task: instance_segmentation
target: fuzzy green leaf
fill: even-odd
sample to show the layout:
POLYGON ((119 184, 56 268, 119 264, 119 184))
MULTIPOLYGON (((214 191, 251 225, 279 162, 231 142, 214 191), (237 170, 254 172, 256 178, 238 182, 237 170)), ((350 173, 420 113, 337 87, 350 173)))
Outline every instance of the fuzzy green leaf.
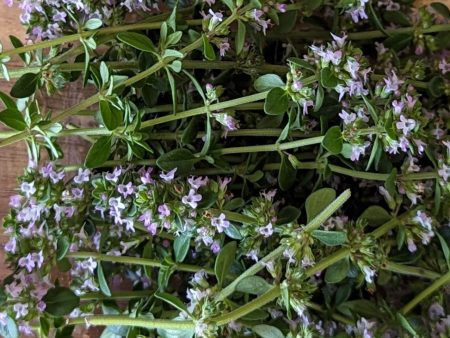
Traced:
POLYGON ((215 263, 214 269, 218 284, 221 289, 226 276, 230 269, 234 261, 237 248, 237 243, 234 241, 227 244, 222 248, 217 257, 215 263))
POLYGON ((156 49, 152 41, 145 35, 139 33, 131 32, 122 32, 118 34, 117 33, 117 38, 122 42, 136 49, 146 52, 152 52, 156 51, 156 49))
POLYGON ((90 148, 86 157, 85 162, 85 166, 88 168, 94 168, 99 166, 103 164, 109 157, 111 150, 111 137, 107 136, 99 138, 90 148))
POLYGON ((323 188, 314 192, 306 199, 305 206, 306 211, 307 215, 307 221, 308 223, 312 220, 319 214, 335 200, 336 196, 336 190, 329 188, 323 188))
POLYGON ((283 114, 287 111, 289 103, 288 95, 284 89, 279 87, 271 89, 268 94, 265 100, 264 106, 264 110, 266 114, 271 115, 279 115, 283 114))
POLYGON ((50 289, 47 294, 42 298, 46 305, 45 312, 57 317, 67 315, 74 309, 79 306, 80 301, 79 297, 74 294, 73 291, 67 288, 57 286, 57 287, 50 289))
POLYGON ((281 78, 281 77, 275 74, 266 74, 261 76, 255 80, 254 85, 255 90, 259 92, 263 92, 274 88, 280 87, 284 87, 285 85, 284 81, 281 78))
POLYGON ((342 132, 339 126, 333 126, 327 131, 323 140, 322 141, 322 146, 331 153, 336 155, 341 153, 343 146, 342 132))
POLYGON ((10 92, 11 96, 17 98, 25 98, 30 96, 34 94, 38 86, 40 78, 40 73, 26 73, 19 78, 13 86, 10 92))

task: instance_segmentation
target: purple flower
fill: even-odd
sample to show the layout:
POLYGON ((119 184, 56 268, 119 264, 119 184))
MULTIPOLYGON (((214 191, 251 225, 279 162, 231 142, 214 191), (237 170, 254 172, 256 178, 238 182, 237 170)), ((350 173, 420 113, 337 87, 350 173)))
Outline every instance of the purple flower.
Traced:
POLYGON ((358 72, 360 68, 360 65, 358 61, 351 57, 348 57, 347 59, 347 63, 345 64, 344 69, 348 71, 353 79, 358 79, 358 72))
POLYGON ((279 12, 284 13, 287 11, 287 5, 285 4, 277 3, 276 6, 276 8, 279 12))
POLYGON ((391 75, 384 79, 385 85, 385 92, 387 93, 394 92, 394 93, 398 91, 400 86, 405 82, 403 80, 399 80, 395 72, 393 71, 391 71, 391 75))
POLYGON ((134 222, 133 218, 125 218, 127 219, 122 219, 122 223, 125 225, 125 230, 128 231, 135 232, 134 223, 134 222))
POLYGON ((221 248, 220 243, 218 241, 214 241, 211 246, 211 250, 214 254, 218 254, 221 248))
POLYGON ((54 174, 54 168, 52 163, 48 163, 47 165, 42 167, 40 170, 41 175, 45 178, 51 177, 50 176, 53 172, 54 174))
POLYGON ((354 113, 348 113, 344 110, 342 110, 340 114, 339 112, 339 116, 343 121, 345 126, 346 125, 353 123, 356 119, 356 114, 354 113))
POLYGON ((412 119, 407 119, 404 115, 400 115, 400 121, 396 123, 396 126, 398 130, 402 130, 404 136, 408 136, 408 135, 416 126, 416 121, 412 119))
POLYGON ((29 273, 30 272, 31 272, 35 266, 35 262, 33 258, 31 253, 30 252, 27 256, 20 258, 18 263, 20 267, 25 267, 29 273))
POLYGON ((17 241, 16 237, 11 237, 9 241, 5 244, 4 249, 6 252, 14 254, 15 252, 16 254, 17 246, 17 241))
POLYGON ((198 204, 197 202, 201 201, 202 200, 202 196, 201 195, 196 193, 196 190, 192 189, 190 189, 189 194, 182 197, 182 203, 189 206, 194 209, 196 208, 198 204))
POLYGON ((165 217, 166 217, 170 216, 171 212, 170 208, 166 205, 168 204, 162 204, 158 206, 158 211, 160 216, 165 217))
POLYGON ((330 33, 333 39, 336 43, 339 48, 342 48, 346 42, 347 36, 345 33, 342 37, 340 37, 332 33, 330 33))
POLYGON ((159 175, 161 179, 163 179, 165 182, 170 183, 174 178, 175 174, 177 170, 177 168, 175 168, 166 173, 163 172, 159 175))
POLYGON ((291 86, 291 90, 295 92, 299 92, 303 87, 303 83, 299 80, 294 80, 291 86))
POLYGON ((436 320, 440 318, 445 316, 445 313, 443 307, 438 303, 434 303, 429 307, 428 312, 429 318, 432 320, 436 320))
POLYGON ((219 185, 221 190, 224 190, 228 184, 232 181, 232 178, 228 177, 223 177, 225 178, 219 177, 218 179, 219 185))
POLYGON ((439 63, 438 67, 442 74, 444 75, 448 72, 450 72, 450 63, 447 62, 445 58, 442 58, 439 63))
POLYGON ((228 40, 228 38, 224 38, 219 44, 219 53, 221 57, 224 57, 226 53, 230 48, 230 44, 228 40))
POLYGON ((447 182, 450 176, 450 166, 448 166, 444 164, 442 164, 442 166, 438 171, 438 175, 446 182, 447 182))
POLYGON ((221 233, 227 228, 230 226, 230 222, 226 220, 226 217, 224 213, 222 213, 218 216, 220 217, 212 217, 211 220, 211 225, 216 228, 219 233, 221 233))
POLYGON ((363 272, 365 279, 367 283, 373 283, 373 279, 375 275, 375 271, 369 267, 368 266, 364 266, 363 268, 363 272))
POLYGON ((52 17, 54 22, 66 22, 66 18, 67 14, 63 11, 57 11, 52 17))
POLYGON ((258 232, 261 234, 266 238, 270 237, 273 233, 273 228, 272 223, 268 223, 265 227, 262 227, 258 228, 258 232))
POLYGON ((366 144, 360 145, 352 145, 352 149, 351 158, 352 161, 358 161, 361 155, 364 155, 367 147, 371 145, 370 144, 369 142, 364 143, 366 144))
POLYGON ((223 19, 223 14, 220 12, 215 12, 211 9, 210 8, 208 12, 211 16, 211 23, 213 26, 222 21, 223 19))
POLYGON ((135 188, 132 183, 132 182, 127 183, 129 184, 123 185, 125 184, 120 184, 118 187, 118 192, 125 198, 130 195, 131 195, 135 192, 135 188))
POLYGON ((14 195, 10 197, 10 199, 9 206, 13 208, 17 209, 21 207, 22 196, 20 195, 14 195))
POLYGON ((28 313, 28 304, 16 303, 13 307, 14 311, 16 314, 15 320, 16 319, 20 319, 18 318, 25 317, 28 313))
POLYGON ((80 168, 78 169, 78 173, 73 179, 76 184, 82 184, 86 182, 89 182, 89 177, 91 173, 89 169, 84 169, 80 168))
POLYGON ((432 221, 431 217, 427 216, 428 215, 424 212, 419 210, 420 211, 417 211, 416 215, 413 219, 413 221, 414 221, 420 225, 425 229, 431 231, 432 229, 432 221))
POLYGON ((401 101, 394 100, 393 102, 392 100, 392 105, 394 109, 394 114, 398 115, 399 114, 401 113, 404 107, 404 103, 401 101))
POLYGON ((111 182, 117 183, 118 179, 122 173, 122 169, 121 167, 117 167, 115 168, 114 169, 112 173, 110 173, 108 172, 105 177, 105 179, 111 182))
POLYGON ((79 199, 78 200, 83 198, 84 191, 82 190, 84 189, 77 188, 73 188, 71 191, 72 194, 75 199, 79 199))
POLYGON ((417 247, 412 239, 408 238, 407 240, 407 244, 408 250, 409 251, 412 253, 416 251, 417 251, 417 247))
POLYGON ((189 185, 194 189, 197 190, 202 187, 207 185, 208 181, 209 181, 208 177, 205 176, 204 178, 199 176, 199 177, 194 178, 196 177, 191 176, 188 180, 189 185))
POLYGON ((29 183, 27 182, 22 182, 20 188, 20 190, 24 193, 27 198, 30 198, 36 192, 36 188, 34 186, 34 181, 29 183))
POLYGON ((141 176, 140 178, 142 183, 145 184, 152 184, 155 182, 153 178, 151 178, 151 174, 153 170, 153 168, 151 167, 146 170, 142 170, 141 172, 141 176))

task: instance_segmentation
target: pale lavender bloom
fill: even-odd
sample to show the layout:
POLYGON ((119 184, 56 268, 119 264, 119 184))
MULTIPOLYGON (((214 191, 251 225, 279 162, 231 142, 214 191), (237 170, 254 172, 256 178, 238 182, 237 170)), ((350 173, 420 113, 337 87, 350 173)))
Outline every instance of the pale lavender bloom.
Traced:
POLYGON ((79 199, 78 200, 83 198, 84 190, 79 188, 73 188, 71 191, 72 194, 75 199, 79 199))
POLYGON ((343 53, 342 55, 342 51, 338 50, 339 51, 334 51, 330 49, 328 49, 325 52, 324 56, 323 54, 323 61, 327 63, 330 62, 331 62, 335 65, 339 65, 342 59, 343 53))
POLYGON ((258 252, 257 251, 253 249, 254 250, 249 251, 246 255, 246 257, 248 257, 252 259, 253 261, 258 262, 259 260, 258 256, 258 252))
POLYGON ((228 40, 228 38, 224 38, 219 44, 219 53, 221 57, 224 57, 226 53, 230 48, 230 44, 228 40))
POLYGON ((7 320, 8 316, 6 312, 0 312, 0 325, 2 326, 6 326, 7 324, 7 320))
POLYGON ((161 179, 163 179, 165 182, 170 183, 174 178, 175 174, 177 170, 177 168, 175 168, 166 173, 163 172, 159 175, 161 179))
POLYGON ((338 36, 332 33, 330 33, 333 39, 336 43, 339 48, 342 48, 345 44, 347 37, 347 35, 345 34, 341 37, 338 36))
POLYGON ((39 301, 37 305, 37 308, 40 313, 43 313, 45 311, 46 307, 46 303, 43 301, 39 301))
POLYGON ((198 204, 197 202, 201 201, 202 200, 202 196, 200 194, 196 194, 196 190, 192 189, 190 189, 189 194, 182 197, 182 203, 189 206, 194 209, 196 208, 198 204))
POLYGON ((353 79, 358 79, 358 72, 360 68, 360 64, 359 63, 356 59, 349 57, 347 59, 347 63, 344 65, 344 69, 348 71, 353 79))
POLYGON ((149 226, 153 219, 152 211, 150 210, 146 210, 138 219, 139 221, 143 223, 145 227, 149 226))
POLYGON ((91 173, 89 169, 84 169, 80 168, 78 169, 78 173, 73 179, 73 181, 77 184, 82 184, 86 182, 89 182, 90 176, 91 173))
POLYGON ((404 152, 407 152, 410 146, 410 142, 409 141, 405 136, 401 136, 399 140, 400 141, 399 144, 400 149, 404 152))
POLYGON ((346 10, 347 13, 351 15, 353 22, 358 23, 361 18, 361 20, 368 19, 368 17, 365 11, 365 4, 370 0, 359 0, 359 6, 346 10))
POLYGON ((438 175, 446 182, 447 182, 450 176, 450 166, 448 166, 444 164, 442 164, 442 166, 438 171, 438 175))
POLYGON ((122 173, 122 168, 120 167, 115 167, 112 173, 108 172, 105 177, 105 179, 111 182, 117 183, 118 179, 122 173))
POLYGON ((363 268, 363 272, 365 279, 367 283, 373 283, 373 279, 375 275, 375 271, 369 267, 368 266, 364 266, 363 268))
POLYGON ((349 92, 349 88, 344 86, 340 84, 338 84, 334 89, 339 95, 338 101, 340 102, 341 101, 345 94, 349 92))
POLYGON ((20 267, 25 267, 29 273, 30 272, 31 272, 35 266, 35 262, 33 258, 31 253, 28 254, 28 255, 19 259, 18 263, 20 267))
POLYGON ((127 183, 129 184, 123 185, 125 184, 120 184, 118 187, 118 192, 125 198, 130 195, 131 195, 135 192, 135 188, 132 183, 132 182, 127 183))
POLYGON ((275 196, 277 192, 277 190, 276 189, 272 189, 272 190, 260 192, 261 197, 262 197, 269 201, 273 201, 273 199, 275 196))
POLYGON ((434 135, 437 140, 439 140, 443 138, 445 134, 445 131, 444 130, 440 128, 436 125, 436 128, 432 130, 432 134, 434 135))
POLYGON ((24 193, 27 198, 30 198, 36 192, 36 188, 34 186, 34 181, 29 183, 27 182, 22 182, 20 188, 20 190, 24 193))
POLYGON ((396 123, 396 125, 397 129, 402 131, 404 136, 408 136, 408 135, 416 126, 416 121, 413 119, 407 119, 404 115, 400 115, 400 121, 396 123))
POLYGON ((307 115, 308 113, 308 107, 315 105, 313 104, 315 103, 311 100, 303 100, 302 105, 303 110, 302 108, 303 115, 307 115))
POLYGON ((28 304, 16 303, 13 307, 14 311, 16 314, 15 320, 16 319, 20 319, 18 318, 25 317, 28 313, 28 304))
POLYGON ((348 92, 350 96, 362 96, 360 95, 366 96, 368 93, 368 89, 364 88, 362 81, 358 80, 350 80, 352 79, 348 80, 347 79, 346 83, 348 86, 348 92))
POLYGON ((362 318, 357 321, 357 330, 360 335, 361 333, 362 338, 373 338, 375 337, 373 332, 372 331, 377 323, 374 321, 369 321, 362 317, 362 318))
POLYGON ((27 323, 24 321, 20 321, 18 326, 19 332, 27 336, 32 336, 34 332, 32 327, 27 323))
POLYGON ((299 92, 303 87, 303 83, 299 80, 294 80, 291 86, 291 90, 295 92, 299 92))
POLYGON ((409 251, 412 253, 416 251, 417 251, 417 247, 412 239, 408 238, 407 240, 407 244, 408 250, 409 251))
POLYGON ((276 4, 276 8, 279 12, 284 13, 287 11, 287 6, 286 4, 278 3, 276 4))
POLYGON ((17 209, 21 207, 22 196, 20 195, 14 195, 10 197, 10 199, 9 206, 17 209))
POLYGON ((5 244, 4 249, 6 252, 14 254, 15 252, 16 254, 17 246, 17 241, 16 237, 11 237, 9 241, 5 244))
POLYGON ((394 114, 398 115, 399 114, 401 113, 404 107, 404 103, 400 100, 400 101, 395 100, 391 102, 394 109, 394 114))
POLYGON ((364 155, 367 147, 371 145, 370 144, 369 142, 364 143, 366 144, 360 145, 352 145, 352 149, 351 158, 352 161, 358 161, 361 155, 364 155))
POLYGON ((66 18, 67 14, 63 11, 57 11, 53 16, 52 18, 54 22, 66 22, 66 18))
POLYGON ((444 75, 448 72, 450 72, 450 63, 447 62, 445 58, 442 58, 439 63, 438 67, 442 74, 444 75))
POLYGON ((62 207, 56 204, 53 205, 53 209, 55 213, 54 219, 58 224, 61 220, 61 216, 62 217, 64 211, 64 207, 62 207))
POLYGON ((419 139, 413 139, 413 141, 417 147, 418 151, 418 152, 421 156, 425 150, 425 146, 426 148, 427 144, 419 139))
POLYGON ((59 172, 54 172, 50 173, 50 180, 55 184, 59 182, 64 179, 65 175, 64 171, 63 170, 59 172))
POLYGON ((171 212, 170 208, 166 205, 168 204, 162 204, 158 206, 158 211, 160 216, 166 217, 170 216, 171 212))
POLYGON ((200 283, 205 279, 207 275, 205 270, 199 270, 201 271, 197 271, 192 278, 191 281, 193 283, 199 284, 200 283))
POLYGON ((391 71, 391 75, 388 75, 387 78, 384 79, 385 85, 385 92, 388 93, 392 92, 396 93, 404 82, 404 81, 399 79, 394 71, 391 71))
POLYGON ((10 295, 13 298, 18 298, 24 289, 24 284, 21 284, 16 281, 12 282, 12 283, 5 285, 5 289, 6 293, 10 295))
POLYGON ((221 190, 224 190, 228 184, 232 181, 232 178, 228 177, 223 177, 225 178, 219 177, 218 179, 219 185, 221 190))
POLYGON ((220 217, 212 217, 211 220, 211 225, 216 228, 219 233, 221 233, 227 228, 230 226, 230 223, 227 219, 226 221, 226 217, 224 213, 222 213, 218 216, 220 217))
POLYGON ((42 167, 39 171, 44 178, 48 178, 50 177, 53 172, 54 174, 54 168, 52 163, 48 163, 47 165, 42 167))
POLYGON ((220 243, 218 241, 214 241, 211 246, 211 250, 214 254, 218 254, 221 248, 220 243))
POLYGON ((388 49, 384 47, 383 43, 376 42, 374 43, 375 45, 376 50, 378 54, 378 55, 382 55, 386 53, 388 50, 388 49))
POLYGON ((432 218, 428 216, 427 215, 426 213, 420 210, 418 211, 417 211, 416 215, 413 219, 413 221, 414 221, 420 225, 425 229, 429 231, 433 230, 432 229, 432 218))
POLYGON ((434 303, 429 307, 428 312, 429 318, 432 320, 436 320, 440 318, 445 316, 445 313, 443 307, 438 303, 434 303))
POLYGON ((417 100, 416 98, 408 94, 406 94, 406 99, 407 107, 411 109, 414 108, 415 104, 416 104, 417 100))
POLYGON ((223 14, 220 12, 215 12, 211 9, 210 8, 208 12, 211 16, 211 21, 212 25, 214 25, 222 21, 223 19, 223 14))
POLYGON ((215 5, 215 0, 204 0, 204 2, 205 2, 211 7, 214 3, 215 5))
POLYGON ((444 141, 442 142, 445 147, 447 148, 447 156, 450 157, 450 141, 444 141))
POLYGON ((32 255, 32 259, 33 259, 37 268, 41 268, 44 261, 43 253, 42 249, 41 251, 37 253, 33 253, 32 255))
POLYGON ((192 175, 188 180, 189 185, 194 189, 197 190, 201 187, 206 186, 209 180, 207 176, 203 177, 205 178, 198 176, 200 177, 194 178, 192 175))
POLYGON ((197 229, 197 233, 199 234, 200 238, 197 238, 197 240, 201 240, 207 246, 209 246, 213 244, 214 240, 213 241, 214 232, 213 232, 209 229, 206 227, 199 227, 201 228, 197 229))
POLYGON ((114 210, 119 211, 125 209, 125 204, 121 202, 121 197, 115 198, 113 198, 113 197, 109 199, 109 206, 114 210))
POLYGON ((151 174, 153 170, 151 167, 146 170, 141 170, 141 176, 140 178, 142 183, 145 184, 152 184, 155 182, 153 178, 151 178, 151 174))
POLYGON ((94 272, 97 266, 97 262, 91 257, 79 263, 81 268, 84 270, 89 271, 90 274, 94 274, 94 272))
POLYGON ((127 219, 122 219, 122 223, 125 224, 125 230, 128 231, 135 232, 134 223, 134 222, 133 218, 125 218, 127 219))
POLYGON ((339 112, 339 116, 343 121, 345 125, 347 125, 353 123, 356 119, 356 115, 357 114, 351 113, 350 114, 344 110, 342 110, 340 114, 339 112))
POLYGON ((88 279, 83 282, 83 283, 80 287, 80 289, 85 290, 97 292, 95 291, 99 291, 99 289, 94 283, 92 279, 88 279))
POLYGON ((283 255, 284 257, 288 259, 288 264, 295 264, 296 262, 295 256, 295 252, 292 248, 288 248, 284 250, 283 255))
POLYGON ((264 236, 266 238, 270 237, 273 233, 273 228, 272 223, 268 223, 266 226, 258 228, 258 232, 264 236))

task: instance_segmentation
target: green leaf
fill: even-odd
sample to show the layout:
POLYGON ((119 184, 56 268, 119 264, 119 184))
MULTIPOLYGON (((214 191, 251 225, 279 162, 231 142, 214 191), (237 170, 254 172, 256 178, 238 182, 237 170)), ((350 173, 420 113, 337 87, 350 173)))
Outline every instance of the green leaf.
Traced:
POLYGON ((254 85, 255 90, 259 92, 263 92, 274 88, 280 87, 284 87, 285 85, 284 81, 281 78, 281 77, 275 74, 266 74, 259 77, 255 80, 254 85))
POLYGON ((100 107, 100 111, 103 123, 109 131, 110 130, 114 130, 120 126, 122 124, 123 120, 123 114, 121 110, 116 108, 116 107, 109 102, 105 100, 101 100, 99 104, 100 107))
POLYGON ((331 70, 330 67, 326 67, 321 70, 320 77, 320 81, 321 85, 325 88, 335 88, 338 84, 338 80, 331 70))
POLYGON ((319 83, 316 94, 316 98, 314 106, 314 112, 318 112, 322 106, 324 99, 324 90, 323 88, 319 83))
POLYGON ((358 219, 365 219, 367 222, 369 226, 376 227, 380 226, 392 219, 392 216, 383 208, 377 205, 374 205, 369 207, 360 215, 358 219))
POLYGON ((373 302, 365 299, 357 299, 359 300, 354 300, 343 303, 338 306, 338 310, 342 313, 350 317, 355 314, 359 314, 361 316, 368 318, 383 318, 383 314, 373 302))
POLYGON ((16 102, 10 97, 7 94, 0 91, 0 99, 3 103, 5 107, 5 109, 15 110, 19 110, 18 109, 16 105, 16 102))
POLYGON ((105 85, 109 82, 110 74, 108 67, 104 61, 103 60, 100 64, 100 73, 102 81, 102 84, 105 85))
POLYGON ((445 18, 448 19, 450 19, 450 11, 448 7, 443 3, 439 2, 434 2, 430 4, 430 5, 433 9, 445 18))
POLYGON ((10 92, 11 96, 18 98, 25 98, 30 96, 34 94, 38 86, 40 78, 40 73, 26 73, 19 78, 13 86, 10 92))
POLYGON ((122 42, 136 49, 146 52, 154 52, 157 50, 156 49, 152 41, 145 35, 139 33, 131 32, 122 32, 117 34, 117 38, 122 42))
POLYGON ((327 150, 333 154, 337 155, 340 154, 343 148, 343 141, 342 134, 341 130, 339 126, 333 126, 327 131, 321 144, 327 150))
POLYGON ((95 18, 91 18, 93 19, 89 19, 84 25, 83 28, 86 30, 94 30, 99 28, 103 25, 103 21, 101 19, 95 18))
POLYGON ((0 122, 9 127, 15 130, 22 131, 26 129, 27 127, 26 123, 21 113, 16 109, 10 109, 8 108, 0 112, 0 122))
MULTIPOLYGON (((14 48, 18 48, 23 47, 23 44, 20 39, 12 35, 9 36, 12 46, 13 44, 14 48)), ((19 53, 19 56, 27 65, 30 61, 30 54, 28 53, 19 53)))
POLYGON ((405 26, 410 26, 411 22, 408 16, 402 11, 386 11, 383 13, 383 17, 386 21, 394 23, 398 25, 405 26))
POLYGON ((306 199, 305 206, 306 211, 307 215, 307 221, 308 223, 312 220, 333 202, 336 197, 336 190, 329 188, 323 188, 314 192, 306 199))
POLYGON ((90 66, 90 50, 88 44, 84 39, 80 39, 80 41, 83 47, 84 51, 84 65, 83 70, 84 68, 83 77, 83 86, 86 86, 88 79, 89 72, 90 66))
POLYGON ((395 197, 397 193, 396 183, 397 177, 397 170, 398 169, 394 168, 393 169, 386 180, 384 185, 389 194, 393 197, 395 197))
POLYGON ((347 242, 347 236, 345 232, 339 231, 317 230, 312 231, 312 236, 327 246, 338 246, 342 245, 347 242))
POLYGON ((349 260, 346 258, 344 258, 327 268, 325 275, 325 281, 330 284, 338 283, 344 279, 345 279, 347 275, 350 268, 349 260))
POLYGON ((192 117, 187 126, 184 130, 182 134, 181 140, 182 144, 188 144, 192 143, 195 139, 198 133, 198 129, 199 123, 198 118, 199 117, 196 116, 192 117))
POLYGON ((182 62, 178 60, 176 60, 174 61, 170 64, 167 66, 175 72, 178 73, 182 70, 182 62))
POLYGON ((229 11, 234 11, 234 10, 236 7, 233 0, 222 0, 222 2, 231 10, 229 11))
POLYGON ((242 240, 243 237, 239 230, 235 225, 231 224, 226 228, 225 227, 224 233, 229 237, 233 239, 240 240, 242 240))
POLYGON ((173 244, 174 251, 175 257, 175 261, 179 263, 183 262, 189 250, 191 237, 189 236, 183 235, 179 235, 181 236, 176 237, 173 244))
POLYGON ((244 205, 245 207, 245 200, 242 198, 235 198, 231 200, 225 203, 225 204, 223 207, 224 210, 230 210, 230 211, 238 209, 243 207, 244 205))
POLYGON ((439 97, 444 95, 445 93, 445 82, 442 76, 434 76, 428 83, 428 90, 432 97, 439 97))
POLYGON ((259 337, 266 338, 283 338, 285 337, 281 330, 276 327, 264 324, 260 324, 260 325, 253 326, 252 329, 259 337))
POLYGON ((175 5, 172 10, 171 14, 167 20, 166 22, 167 22, 168 27, 170 27, 175 33, 176 29, 176 23, 177 9, 178 5, 175 5))
POLYGON ((285 207, 279 211, 277 218, 276 224, 278 225, 282 225, 294 222, 298 219, 301 214, 301 211, 297 208, 293 206, 287 206, 285 207))
POLYGON ((238 29, 235 41, 236 54, 239 55, 242 51, 244 46, 246 34, 246 27, 245 23, 239 20, 238 23, 238 29))
POLYGON ((166 72, 168 78, 171 91, 172 100, 172 110, 175 115, 177 111, 177 91, 175 79, 171 73, 167 68, 165 68, 166 72))
POLYGON ((98 262, 97 267, 97 276, 99 284, 100 289, 103 294, 107 296, 111 296, 111 292, 109 288, 108 283, 103 271, 102 262, 98 262))
POLYGON ((292 187, 296 179, 296 175, 297 171, 296 170, 292 165, 288 158, 285 154, 281 153, 281 164, 280 169, 278 175, 278 182, 281 189, 281 190, 285 191, 292 187))
POLYGON ((86 157, 85 162, 85 166, 88 168, 93 168, 97 167, 101 165, 108 160, 111 150, 111 136, 103 136, 98 139, 90 148, 86 157))
POLYGON ((199 159, 194 156, 189 150, 181 148, 183 149, 175 149, 166 153, 162 155, 157 159, 156 163, 160 169, 168 171, 177 168, 177 175, 181 175, 188 174, 194 165, 199 159))
POLYGON ((185 304, 178 298, 168 293, 162 292, 157 292, 156 294, 155 292, 155 297, 169 304, 180 311, 189 314, 188 310, 185 304))
POLYGON ((450 267, 450 249, 445 239, 439 232, 435 232, 439 240, 442 250, 443 253, 448 266, 450 267))
POLYGON ((215 273, 218 283, 219 288, 221 288, 226 276, 230 269, 234 261, 237 248, 237 243, 234 241, 225 245, 219 253, 216 259, 214 269, 215 273))
POLYGON ((183 58, 184 56, 185 55, 181 52, 177 50, 171 49, 167 49, 164 51, 163 58, 163 59, 171 57, 178 58, 183 58))
POLYGON ((271 115, 279 115, 283 114, 287 111, 289 104, 288 95, 284 89, 279 87, 271 89, 268 94, 265 100, 264 106, 264 110, 266 114, 271 115))
POLYGON ((62 287, 57 286, 57 287, 50 289, 47 294, 42 298, 46 305, 45 312, 57 317, 67 315, 79 306, 80 301, 79 297, 74 294, 70 289, 62 287))
POLYGON ((366 97, 367 96, 362 95, 363 100, 374 122, 377 123, 378 121, 378 116, 376 111, 374 107, 366 97))
POLYGON ((173 33, 168 36, 166 42, 166 46, 169 46, 177 44, 181 39, 183 33, 180 31, 178 31, 173 33))
POLYGON ((259 276, 248 276, 241 280, 236 286, 235 291, 259 296, 260 295, 264 294, 266 292, 271 288, 271 284, 269 284, 266 280, 259 276))
POLYGON ((56 256, 57 260, 62 260, 66 255, 69 249, 70 245, 70 241, 64 236, 62 236, 58 238, 57 243, 57 254, 56 256))
POLYGON ((397 312, 396 315, 397 318, 403 328, 407 331, 414 337, 418 337, 418 335, 417 333, 407 319, 399 312, 397 312))
POLYGON ((15 322, 11 317, 7 316, 5 320, 6 321, 6 325, 0 325, 0 336, 4 338, 19 338, 19 334, 17 326, 15 322))
POLYGON ((295 65, 299 67, 310 71, 314 73, 316 72, 316 67, 305 60, 295 57, 290 57, 292 58, 288 58, 288 61, 295 65))
POLYGON ((214 61, 216 58, 215 52, 213 48, 213 47, 209 41, 207 36, 205 35, 207 34, 202 34, 203 48, 203 54, 206 59, 210 61, 214 61))
POLYGON ((167 287, 170 277, 175 270, 175 264, 172 259, 168 256, 166 256, 162 262, 158 274, 158 286, 160 290, 164 290, 167 287))
MULTIPOLYGON (((380 152, 382 151, 382 146, 381 142, 378 137, 376 137, 374 143, 369 160, 366 167, 366 171, 367 171, 371 168, 370 167, 375 159, 380 156, 380 152)), ((376 165, 375 166, 376 168, 376 165)))
POLYGON ((402 33, 401 34, 397 34, 393 35, 385 40, 384 43, 385 47, 389 48, 397 52, 401 51, 409 45, 413 38, 412 34, 402 33))

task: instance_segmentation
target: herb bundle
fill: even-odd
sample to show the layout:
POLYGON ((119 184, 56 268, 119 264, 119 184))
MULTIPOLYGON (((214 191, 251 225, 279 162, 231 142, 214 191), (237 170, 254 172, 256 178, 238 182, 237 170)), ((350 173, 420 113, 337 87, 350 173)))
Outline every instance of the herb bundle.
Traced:
POLYGON ((23 335, 70 337, 76 325, 105 326, 101 337, 447 337, 450 333, 449 298, 445 287, 450 283, 450 155, 449 116, 450 66, 448 40, 450 10, 440 2, 417 8, 409 1, 340 0, 295 2, 212 0, 203 2, 97 1, 23 1, 17 1, 33 44, 23 45, 16 37, 10 37, 15 49, 0 52, 3 78, 16 81, 9 94, 0 92, 3 109, 0 120, 9 130, 0 132, 0 147, 25 140, 30 160, 2 225, 10 237, 5 249, 13 273, 3 281, 0 304, 0 335, 10 338, 23 335), (49 112, 42 109, 36 94, 63 92, 66 84, 77 80, 96 91, 94 95, 63 111, 49 112), (83 163, 61 164, 64 153, 57 140, 61 137, 81 137, 92 143, 83 163), (66 123, 73 115, 88 115, 98 127, 88 128, 66 123), (16 70, 7 65, 16 54, 25 66, 16 70), (41 157, 46 149, 49 161, 41 157))

